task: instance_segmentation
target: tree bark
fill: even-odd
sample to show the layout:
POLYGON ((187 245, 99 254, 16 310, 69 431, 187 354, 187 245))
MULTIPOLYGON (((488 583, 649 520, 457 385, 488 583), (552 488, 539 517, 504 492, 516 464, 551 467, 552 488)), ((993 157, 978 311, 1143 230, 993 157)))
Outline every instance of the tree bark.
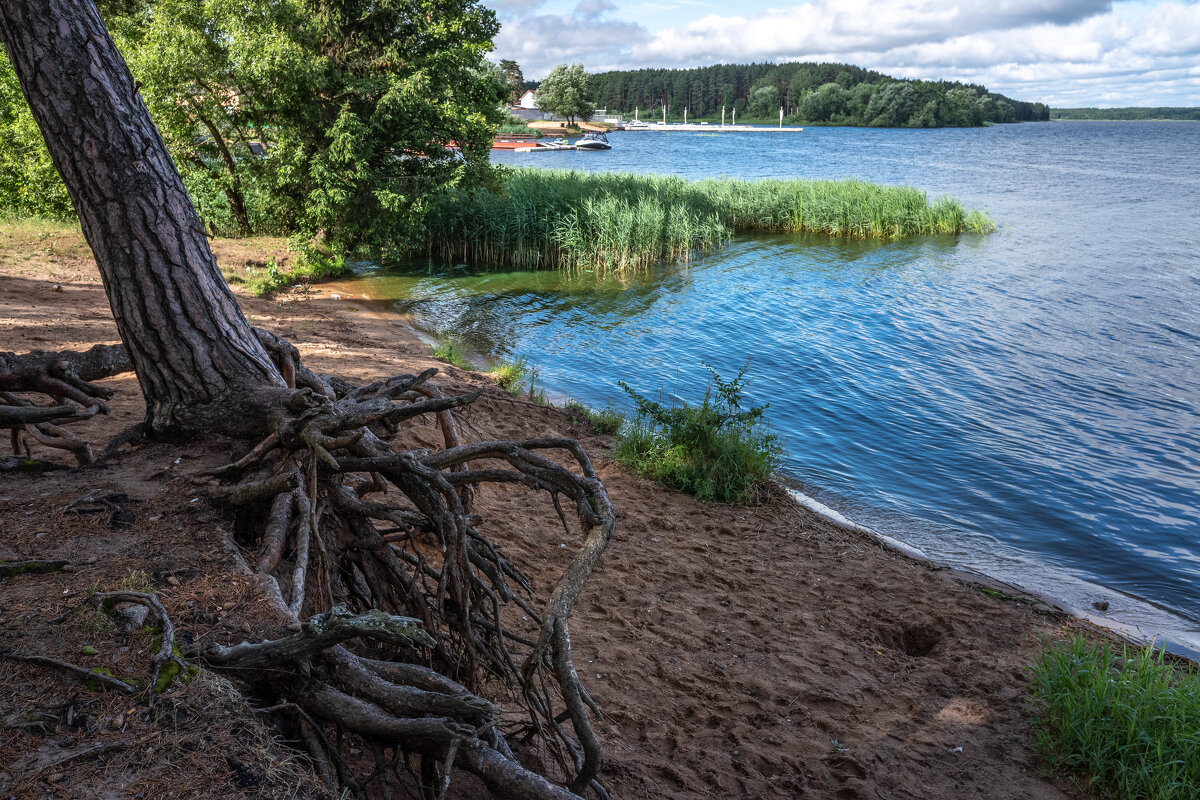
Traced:
POLYGON ((94 253, 121 337, 126 343, 146 401, 147 427, 154 435, 186 438, 215 430, 236 435, 262 429, 263 389, 286 389, 285 381, 252 331, 218 269, 198 217, 130 73, 104 27, 92 0, 0 0, 0 32, 25 96, 72 199, 84 233, 94 253))

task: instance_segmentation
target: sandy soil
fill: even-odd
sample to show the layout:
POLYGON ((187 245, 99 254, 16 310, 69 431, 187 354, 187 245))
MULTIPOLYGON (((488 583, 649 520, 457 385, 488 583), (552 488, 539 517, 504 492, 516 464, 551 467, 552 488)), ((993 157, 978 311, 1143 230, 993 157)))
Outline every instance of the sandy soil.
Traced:
MULTIPOLYGON (((1032 746, 1026 669, 1043 637, 1063 637, 1071 623, 1027 603, 991 596, 959 573, 923 564, 817 519, 784 497, 757 509, 706 505, 628 474, 610 461, 611 440, 571 426, 564 413, 511 398, 494 387, 466 413, 471 436, 514 438, 564 434, 579 437, 596 462, 620 516, 616 537, 571 619, 576 663, 606 716, 597 724, 608 754, 604 778, 616 798, 859 798, 866 800, 1078 797, 1073 787, 1041 777, 1032 746)), ((0 476, 0 560, 63 557, 73 571, 0 580, 2 647, 132 674, 144 669, 151 636, 124 633, 87 614, 49 624, 92 587, 140 586, 158 592, 185 640, 241 640, 271 633, 261 599, 221 545, 231 523, 209 504, 192 476, 230 454, 221 443, 185 448, 153 443, 124 449, 114 466, 0 476), (62 512, 70 501, 99 486, 128 494, 138 519, 129 529, 109 531, 100 518, 62 512)), ((303 758, 286 746, 287 731, 267 727, 223 678, 209 673, 170 692, 153 715, 118 694, 95 694, 43 667, 0 661, 0 797, 210 797, 217 791, 230 797, 322 796, 303 758)), ((27 234, 0 240, 0 350, 80 348, 117 339, 103 291, 85 246, 62 236, 50 256, 31 252, 27 234)), ((311 367, 355 379, 414 372, 433 362, 404 325, 316 289, 268 301, 240 298, 253 322, 292 338, 311 367)), ((530 508, 528 496, 488 489, 478 502, 489 532, 546 592, 569 551, 549 503, 530 508)), ((137 381, 127 374, 108 382, 117 392, 112 415, 87 423, 95 443, 141 418, 137 381)), ((490 378, 441 365, 448 388, 489 384, 490 378)), ((255 264, 254 247, 222 246, 221 263, 255 264)), ((415 441, 436 440, 430 427, 409 432, 415 441)), ((458 792, 474 796, 466 780, 458 792)))

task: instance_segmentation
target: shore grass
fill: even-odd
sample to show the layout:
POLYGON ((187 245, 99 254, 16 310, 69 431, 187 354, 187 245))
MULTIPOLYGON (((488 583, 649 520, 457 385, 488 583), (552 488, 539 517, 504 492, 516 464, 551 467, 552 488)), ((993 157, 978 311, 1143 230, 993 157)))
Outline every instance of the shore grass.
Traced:
POLYGON ((995 229, 991 220, 981 212, 965 210, 954 198, 938 198, 932 202, 917 188, 879 185, 858 180, 832 181, 709 179, 690 181, 676 176, 642 175, 520 168, 506 171, 500 193, 484 188, 455 188, 433 200, 426 218, 428 258, 489 268, 524 269, 560 268, 617 271, 640 268, 666 261, 684 261, 719 247, 737 232, 805 232, 832 236, 885 240, 918 235, 949 235, 968 231, 985 233, 995 229))
POLYGON ((600 409, 594 409, 587 406, 578 400, 570 399, 562 407, 567 414, 572 426, 588 426, 594 433, 602 435, 611 435, 617 433, 625 422, 625 417, 619 410, 610 405, 600 409))
POLYGON ((465 371, 475 371, 475 365, 470 362, 464 349, 455 341, 442 338, 433 344, 431 353, 432 357, 465 371))
POLYGON ((1193 800, 1200 785, 1200 675, 1194 665, 1180 667, 1167 661, 1162 651, 1152 647, 1115 649, 1111 644, 1093 645, 1078 637, 1072 642, 1049 647, 1033 667, 1033 692, 1039 713, 1035 721, 1039 749, 1049 767, 1070 774, 1083 789, 1107 798, 1158 800, 1193 800))

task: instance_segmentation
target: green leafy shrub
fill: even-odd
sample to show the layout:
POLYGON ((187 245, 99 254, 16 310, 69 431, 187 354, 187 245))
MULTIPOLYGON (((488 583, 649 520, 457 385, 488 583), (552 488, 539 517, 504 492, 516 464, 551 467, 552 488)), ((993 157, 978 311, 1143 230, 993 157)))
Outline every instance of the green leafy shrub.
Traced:
POLYGON ((1166 661, 1163 652, 1152 647, 1114 649, 1111 644, 1093 645, 1080 638, 1050 647, 1032 667, 1038 747, 1048 765, 1071 775, 1085 789, 1103 797, 1136 800, 1195 800, 1200 783, 1200 676, 1194 666, 1180 667, 1166 661))
MULTIPOLYGON (((349 270, 343 257, 330 255, 308 246, 300 246, 298 255, 293 259, 287 272, 281 269, 273 256, 262 269, 251 272, 245 282, 248 290, 256 297, 266 296, 292 285, 312 283, 344 276, 349 270)), ((297 249, 296 242, 289 242, 289 248, 297 249)))
POLYGON ((782 452, 776 437, 762 430, 762 418, 768 406, 742 407, 748 362, 733 380, 725 381, 708 365, 704 364, 712 375, 712 383, 698 407, 684 403, 667 407, 640 394, 623 382, 618 383, 634 402, 637 415, 618 438, 615 454, 618 463, 671 487, 694 495, 702 500, 731 503, 753 503, 769 480, 782 452))

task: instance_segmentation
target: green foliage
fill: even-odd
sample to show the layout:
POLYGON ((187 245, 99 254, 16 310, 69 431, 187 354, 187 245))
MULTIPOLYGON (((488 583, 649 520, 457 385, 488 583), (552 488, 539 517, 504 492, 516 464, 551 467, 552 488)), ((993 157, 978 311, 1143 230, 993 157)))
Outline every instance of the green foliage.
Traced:
POLYGON ((1050 767, 1068 772, 1083 788, 1108 798, 1159 800, 1192 800, 1200 783, 1200 675, 1194 665, 1176 666, 1167 662, 1163 653, 1150 646, 1139 648, 1122 647, 1118 654, 1110 644, 1093 645, 1078 637, 1073 642, 1049 647, 1033 667, 1033 692, 1039 715, 1035 722, 1039 749, 1050 767))
POLYGON ((74 219, 74 211, 67 193, 45 147, 42 137, 22 94, 15 74, 2 48, 0 48, 0 156, 0 215, 18 217, 36 217, 64 221, 74 219))
POLYGON ((496 132, 501 134, 508 133, 516 133, 531 134, 538 138, 543 138, 544 134, 538 129, 530 127, 523 121, 516 118, 510 118, 510 122, 499 126, 496 132))
POLYGON ((670 487, 695 495, 700 500, 730 503, 753 503, 769 480, 782 452, 776 437, 761 430, 761 421, 767 405, 742 408, 748 362, 733 380, 725 381, 706 363, 713 380, 700 405, 677 404, 667 407, 640 394, 623 382, 618 383, 635 403, 636 416, 618 438, 615 453, 617 462, 670 487))
POLYGON ((534 372, 527 360, 523 356, 514 359, 501 361, 492 367, 489 371, 496 379, 501 388, 513 396, 518 396, 521 392, 524 385, 532 376, 534 372))
POLYGON ((453 263, 468 263, 475 266, 522 269, 556 268, 619 271, 641 268, 665 261, 689 259, 693 253, 709 253, 739 231, 804 232, 858 238, 890 239, 923 234, 955 234, 963 231, 990 232, 995 226, 982 212, 966 212, 954 199, 940 198, 931 204, 923 191, 910 187, 888 187, 856 180, 836 181, 708 179, 694 182, 678 177, 531 169, 506 170, 501 190, 457 187, 434 200, 426 217, 427 255, 453 263))
MULTIPOLYGON (((379 257, 406 245, 418 226, 426 197, 459 180, 487 182, 491 173, 488 157, 493 129, 504 118, 498 107, 507 92, 500 70, 483 60, 499 27, 494 13, 474 0, 352 0, 332 4, 306 0, 265 0, 250 7, 238 0, 132 0, 106 4, 106 22, 127 62, 207 227, 217 234, 290 233, 317 239, 341 255, 360 249, 379 257)), ((6 151, 0 154, 0 211, 69 217, 70 207, 41 144, 6 64, 0 71, 0 119, 6 151)))
POLYGON ((644 110, 658 108, 665 99, 670 119, 679 119, 687 106, 690 119, 720 119, 722 109, 736 111, 740 122, 753 118, 775 122, 781 104, 792 122, 811 124, 863 125, 918 127, 961 126, 1048 119, 1049 108, 1041 103, 1026 103, 988 92, 984 86, 954 82, 902 80, 847 64, 796 62, 780 64, 724 64, 692 69, 648 69, 605 72, 592 76, 596 104, 630 113, 636 106, 644 110))
POLYGON ((508 91, 508 99, 509 105, 516 105, 525 91, 524 85, 525 81, 521 69, 515 60, 505 59, 500 61, 498 66, 504 77, 504 81, 508 91))
POLYGON ((448 340, 436 342, 432 349, 432 357, 445 362, 465 371, 472 371, 476 368, 468 359, 465 352, 458 343, 448 340))
POLYGON ((615 434, 621 428, 625 421, 624 415, 618 410, 611 406, 598 410, 593 409, 576 400, 568 400, 563 408, 567 414, 571 425, 576 427, 586 425, 596 434, 607 435, 615 434))
POLYGON ((543 111, 566 118, 568 124, 573 125, 577 119, 584 121, 590 120, 595 110, 589 75, 584 71, 582 64, 561 64, 553 68, 539 84, 536 95, 538 108, 543 111))
MULTIPOLYGON (((253 296, 264 297, 290 286, 307 284, 342 277, 349 272, 344 256, 331 255, 313 246, 303 246, 296 242, 290 242, 289 246, 299 251, 286 271, 282 270, 273 255, 262 269, 247 269, 248 276, 244 283, 253 296)), ((227 277, 227 281, 232 284, 241 281, 236 277, 227 277)))

